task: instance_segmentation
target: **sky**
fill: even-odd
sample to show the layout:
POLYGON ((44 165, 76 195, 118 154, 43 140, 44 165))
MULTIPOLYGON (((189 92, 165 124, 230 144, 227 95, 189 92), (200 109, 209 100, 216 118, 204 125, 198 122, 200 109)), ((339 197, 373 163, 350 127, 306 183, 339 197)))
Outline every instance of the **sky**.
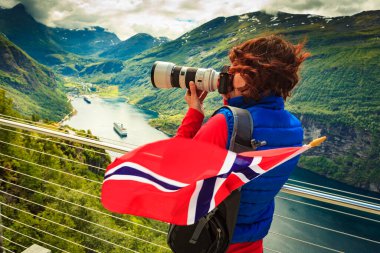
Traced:
POLYGON ((4 8, 10 8, 19 3, 24 4, 28 12, 38 21, 48 26, 78 29, 93 26, 101 26, 114 33, 122 40, 142 32, 150 34, 156 37, 164 36, 174 39, 208 21, 221 16, 230 16, 262 10, 274 14, 279 11, 302 14, 313 14, 332 17, 356 14, 362 11, 380 9, 380 0, 262 0, 137 0, 0 0, 0 6, 4 8))

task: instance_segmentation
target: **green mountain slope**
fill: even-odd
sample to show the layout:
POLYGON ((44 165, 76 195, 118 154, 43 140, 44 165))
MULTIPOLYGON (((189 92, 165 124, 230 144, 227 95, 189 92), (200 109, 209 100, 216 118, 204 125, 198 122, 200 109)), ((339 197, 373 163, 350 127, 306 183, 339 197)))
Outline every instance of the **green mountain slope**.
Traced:
POLYGON ((106 60, 106 61, 98 63, 94 63, 83 66, 85 67, 78 73, 82 76, 87 75, 92 75, 102 73, 106 74, 111 73, 116 73, 121 71, 124 67, 123 62, 120 60, 106 60))
MULTIPOLYGON (((299 86, 287 103, 287 108, 299 116, 305 127, 305 142, 319 135, 327 135, 330 139, 323 147, 310 153, 301 162, 302 166, 347 183, 380 192, 380 174, 376 166, 380 161, 377 151, 380 138, 380 90, 378 86, 380 82, 380 11, 368 11, 351 16, 328 18, 320 16, 279 13, 275 16, 260 12, 250 13, 238 16, 216 18, 174 40, 163 45, 144 52, 125 62, 126 67, 120 74, 105 76, 102 81, 97 75, 98 82, 122 83, 129 100, 145 108, 158 111, 165 116, 153 122, 157 127, 174 132, 186 107, 183 98, 184 92, 179 90, 155 90, 150 85, 150 69, 155 60, 171 61, 181 65, 219 68, 228 62, 228 52, 231 47, 256 36, 271 34, 281 34, 294 43, 307 39, 306 48, 312 53, 312 57, 306 61, 301 72, 302 78, 299 86)), ((222 103, 219 94, 210 94, 206 102, 209 114, 222 103)))
POLYGON ((72 109, 66 97, 60 89, 59 84, 53 72, 46 67, 38 63, 2 35, 0 33, 0 88, 7 91, 7 93, 13 100, 15 104, 15 109, 22 114, 30 116, 34 115, 38 115, 43 118, 58 121, 68 113, 72 109))
MULTIPOLYGON (((281 34, 293 42, 297 42, 307 38, 307 49, 313 54, 303 67, 301 84, 289 101, 289 106, 298 105, 291 108, 297 112, 302 112, 319 110, 327 114, 347 114, 348 119, 344 123, 363 128, 379 129, 378 107, 376 107, 380 90, 375 88, 375 84, 379 82, 379 53, 380 11, 362 13, 351 17, 326 18, 319 16, 280 13, 274 16, 259 12, 225 18, 217 18, 199 27, 175 40, 161 46, 145 52, 126 62, 127 67, 121 74, 114 77, 114 83, 124 83, 126 87, 133 86, 150 86, 150 70, 154 61, 159 60, 171 61, 181 65, 219 68, 224 64, 228 63, 228 52, 231 47, 247 39, 257 36, 270 33, 281 34), (360 108, 368 108, 368 113, 358 112, 360 108), (302 109, 296 109, 302 105, 302 109)), ((147 92, 158 98, 151 105, 157 105, 157 109, 161 109, 166 100, 159 98, 164 98, 174 91, 159 91, 149 88, 147 92)), ((146 99, 144 95, 144 102, 146 106, 146 99)), ((178 95, 182 92, 176 91, 178 95)))
POLYGON ((99 56, 107 58, 115 58, 123 60, 126 60, 146 50, 154 47, 159 46, 169 41, 169 39, 165 37, 155 38, 149 34, 143 33, 139 33, 126 40, 121 42, 109 49, 100 54, 99 56))
POLYGON ((102 51, 115 45, 120 42, 119 38, 113 33, 107 31, 101 27, 89 27, 91 28, 78 29, 50 28, 52 36, 57 43, 65 50, 69 52, 81 55, 91 55, 102 51))
MULTIPOLYGON (((24 131, 3 126, 0 130, 0 192, 1 212, 2 216, 1 225, 7 227, 1 231, 3 236, 9 241, 2 241, 2 246, 12 252, 21 252, 26 249, 21 245, 30 246, 33 238, 48 245, 40 244, 56 253, 54 246, 62 251, 80 253, 90 252, 84 246, 98 252, 110 252, 117 253, 126 252, 128 248, 134 252, 169 252, 164 248, 155 246, 154 244, 165 246, 165 233, 159 233, 146 227, 151 227, 163 231, 167 231, 167 224, 143 218, 124 215, 113 214, 104 209, 97 197, 101 191, 102 182, 104 174, 100 168, 105 169, 112 159, 104 150, 60 139, 52 138, 30 132, 26 136, 24 131), (151 242, 151 244, 144 243, 141 239, 151 242), (14 145, 27 148, 16 148, 14 145), (83 236, 84 233, 92 236, 83 236), (74 163, 69 160, 78 161, 74 163)), ((12 102, 6 95, 4 91, 0 90, 0 114, 23 118, 13 110, 12 102)), ((70 129, 78 134, 91 138, 96 138, 88 131, 70 129)))
POLYGON ((81 58, 72 54, 87 55, 91 55, 95 53, 103 51, 120 42, 119 38, 114 34, 106 31, 102 28, 98 27, 86 28, 81 30, 77 30, 60 28, 51 28, 39 23, 30 15, 22 4, 19 4, 10 9, 0 9, 0 31, 4 34, 14 43, 20 47, 35 59, 44 64, 51 65, 58 65, 64 62, 81 60, 81 58))
POLYGON ((19 4, 11 9, 0 9, 0 31, 8 37, 12 41, 34 58, 41 62, 47 62, 45 56, 52 54, 60 54, 65 52, 56 42, 51 39, 47 27, 35 21, 33 17, 28 14, 22 4, 19 4))

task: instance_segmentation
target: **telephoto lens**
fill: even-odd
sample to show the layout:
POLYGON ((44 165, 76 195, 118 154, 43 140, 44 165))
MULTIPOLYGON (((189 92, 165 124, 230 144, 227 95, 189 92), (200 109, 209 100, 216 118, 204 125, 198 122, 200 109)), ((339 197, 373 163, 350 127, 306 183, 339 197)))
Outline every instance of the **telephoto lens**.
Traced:
POLYGON ((220 73, 210 68, 207 69, 203 68, 197 68, 182 66, 177 66, 173 63, 169 62, 156 61, 152 66, 151 75, 151 81, 154 87, 163 89, 176 88, 189 89, 189 85, 190 81, 194 82, 198 90, 206 91, 210 92, 214 91, 218 89, 218 82, 220 73))

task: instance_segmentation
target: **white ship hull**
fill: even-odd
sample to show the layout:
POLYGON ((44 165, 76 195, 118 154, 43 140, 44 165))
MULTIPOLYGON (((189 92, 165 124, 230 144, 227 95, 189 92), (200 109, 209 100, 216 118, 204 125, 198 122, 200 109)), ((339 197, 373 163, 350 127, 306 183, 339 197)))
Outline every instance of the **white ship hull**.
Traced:
POLYGON ((114 126, 113 127, 116 133, 118 133, 119 136, 123 137, 127 136, 127 130, 123 125, 123 124, 118 123, 114 123, 114 126))

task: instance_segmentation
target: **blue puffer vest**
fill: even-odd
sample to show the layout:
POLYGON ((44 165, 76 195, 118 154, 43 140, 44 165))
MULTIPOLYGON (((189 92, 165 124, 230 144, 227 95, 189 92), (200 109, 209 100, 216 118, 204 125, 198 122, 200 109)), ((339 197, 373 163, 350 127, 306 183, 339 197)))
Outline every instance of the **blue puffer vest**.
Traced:
MULTIPOLYGON (((274 197, 285 183, 296 165, 300 157, 296 157, 279 166, 271 171, 248 183, 242 187, 241 194, 241 202, 237 222, 234 233, 232 243, 251 242, 259 240, 265 237, 268 233, 273 218, 274 208, 274 197)), ((266 145, 256 149, 261 150, 283 147, 301 146, 303 139, 303 131, 300 121, 294 116, 284 109, 284 101, 282 97, 274 96, 267 96, 257 102, 253 100, 246 100, 241 97, 236 97, 228 100, 228 105, 246 109, 251 113, 254 123, 254 127, 253 138, 260 141, 267 141, 266 145)), ((233 117, 230 111, 222 108, 217 112, 222 114, 226 117, 228 128, 228 140, 230 140, 234 121, 233 117)), ((229 143, 227 143, 227 148, 229 147, 229 143)))

